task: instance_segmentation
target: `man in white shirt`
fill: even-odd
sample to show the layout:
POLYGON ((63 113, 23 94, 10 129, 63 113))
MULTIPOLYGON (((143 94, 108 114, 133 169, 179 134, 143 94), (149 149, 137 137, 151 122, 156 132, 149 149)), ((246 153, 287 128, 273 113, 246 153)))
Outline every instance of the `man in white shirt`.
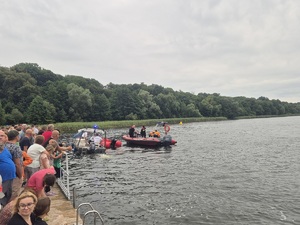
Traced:
POLYGON ((96 146, 100 146, 100 143, 102 139, 99 135, 99 133, 96 133, 94 137, 93 135, 93 141, 95 145, 96 146))

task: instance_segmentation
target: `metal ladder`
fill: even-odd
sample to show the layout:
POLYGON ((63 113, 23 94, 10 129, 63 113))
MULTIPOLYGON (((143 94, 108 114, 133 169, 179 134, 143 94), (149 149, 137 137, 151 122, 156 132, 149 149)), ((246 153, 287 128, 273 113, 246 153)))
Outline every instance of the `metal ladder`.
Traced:
POLYGON ((84 214, 82 219, 83 223, 82 225, 85 225, 85 221, 86 217, 90 214, 93 214, 94 216, 94 225, 96 225, 97 220, 97 216, 99 218, 102 224, 103 225, 104 225, 104 222, 98 211, 96 211, 90 203, 82 203, 78 205, 76 212, 76 225, 80 225, 78 224, 79 216, 79 211, 82 206, 89 206, 91 210, 88 211, 84 214))
MULTIPOLYGON (((65 153, 65 157, 61 164, 61 178, 57 179, 57 183, 68 200, 73 200, 73 207, 76 208, 76 190, 77 189, 73 188, 73 195, 71 195, 70 188, 69 179, 70 175, 69 170, 69 153, 65 153)), ((83 203, 78 205, 76 215, 76 225, 79 225, 78 222, 79 211, 81 207, 86 205, 89 206, 91 210, 87 211, 84 215, 82 221, 83 221, 83 225, 85 224, 85 218, 90 214, 94 214, 94 225, 96 225, 97 217, 99 218, 102 224, 103 225, 104 225, 104 222, 98 211, 96 211, 90 203, 83 203)))

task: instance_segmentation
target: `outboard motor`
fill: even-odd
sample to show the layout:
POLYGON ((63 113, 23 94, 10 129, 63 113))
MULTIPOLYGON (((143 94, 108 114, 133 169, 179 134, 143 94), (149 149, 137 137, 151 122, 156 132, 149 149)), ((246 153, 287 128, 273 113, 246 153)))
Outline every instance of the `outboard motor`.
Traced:
POLYGON ((169 135, 165 135, 162 140, 162 145, 165 146, 170 146, 172 142, 172 137, 169 135))
POLYGON ((113 151, 114 150, 117 148, 115 146, 117 141, 114 137, 111 141, 110 147, 113 151))

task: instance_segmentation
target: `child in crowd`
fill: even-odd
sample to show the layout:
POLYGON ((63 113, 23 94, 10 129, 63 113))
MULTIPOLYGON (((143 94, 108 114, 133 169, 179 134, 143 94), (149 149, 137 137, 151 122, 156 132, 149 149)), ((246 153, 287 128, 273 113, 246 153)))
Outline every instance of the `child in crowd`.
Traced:
POLYGON ((57 177, 55 178, 60 178, 61 176, 61 160, 63 153, 64 152, 61 152, 57 147, 52 154, 51 156, 53 159, 53 166, 56 172, 55 176, 57 177))
POLYGON ((22 186, 24 186, 26 184, 27 180, 25 174, 25 168, 26 166, 31 164, 33 160, 32 159, 27 153, 26 151, 22 151, 23 161, 23 181, 22 186))
POLYGON ((53 146, 51 145, 47 145, 46 148, 47 153, 41 153, 40 158, 40 169, 46 169, 51 167, 53 163, 52 158, 51 160, 51 155, 54 150, 53 146))
POLYGON ((46 223, 43 219, 47 216, 49 211, 50 211, 50 207, 51 201, 49 197, 42 197, 38 199, 37 203, 33 212, 36 217, 34 225, 47 225, 47 221, 46 223))

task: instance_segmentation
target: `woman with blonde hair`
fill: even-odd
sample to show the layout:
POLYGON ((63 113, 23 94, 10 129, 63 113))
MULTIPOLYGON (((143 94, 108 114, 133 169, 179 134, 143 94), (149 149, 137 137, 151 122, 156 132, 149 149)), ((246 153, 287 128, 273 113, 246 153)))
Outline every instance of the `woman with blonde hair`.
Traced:
POLYGON ((17 225, 15 224, 22 225, 33 225, 35 220, 35 215, 34 217, 33 211, 37 202, 37 197, 32 192, 26 191, 19 195, 15 201, 15 205, 13 211, 14 213, 12 217, 9 221, 7 225, 17 225))

